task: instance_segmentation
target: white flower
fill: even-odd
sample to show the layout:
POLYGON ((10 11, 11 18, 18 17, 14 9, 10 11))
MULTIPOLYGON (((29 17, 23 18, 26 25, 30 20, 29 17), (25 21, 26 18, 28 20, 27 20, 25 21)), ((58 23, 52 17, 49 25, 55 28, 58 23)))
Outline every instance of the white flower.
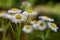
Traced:
POLYGON ((9 19, 13 18, 12 17, 11 15, 7 14, 6 15, 5 13, 4 18, 9 19))
POLYGON ((0 17, 3 17, 4 19, 4 16, 6 13, 7 12, 1 11, 0 12, 0 17))
POLYGON ((37 30, 38 28, 38 26, 37 22, 39 21, 35 20, 34 21, 30 21, 30 25, 31 24, 33 28, 37 30))
POLYGON ((23 14, 26 15, 37 15, 37 12, 30 10, 26 10, 28 11, 24 11, 23 14))
POLYGON ((25 25, 22 30, 26 33, 31 33, 33 30, 31 25, 25 25))
POLYGON ((39 20, 38 23, 38 29, 41 30, 45 30, 46 28, 46 23, 43 21, 39 20))
POLYGON ((2 30, 4 29, 0 28, 0 32, 4 31, 2 30))
POLYGON ((22 2, 22 6, 30 6, 32 5, 28 2, 22 2))
POLYGON ((48 27, 52 29, 50 30, 57 32, 58 28, 59 29, 55 23, 48 22, 48 27))
POLYGON ((54 19, 50 18, 47 16, 39 16, 39 19, 46 21, 54 21, 54 19))
POLYGON ((22 10, 15 8, 11 8, 13 9, 8 10, 8 13, 20 13, 22 10))
POLYGON ((12 22, 16 23, 20 23, 26 20, 27 17, 23 15, 18 13, 19 14, 14 14, 16 15, 12 16, 11 21, 12 19, 12 22))

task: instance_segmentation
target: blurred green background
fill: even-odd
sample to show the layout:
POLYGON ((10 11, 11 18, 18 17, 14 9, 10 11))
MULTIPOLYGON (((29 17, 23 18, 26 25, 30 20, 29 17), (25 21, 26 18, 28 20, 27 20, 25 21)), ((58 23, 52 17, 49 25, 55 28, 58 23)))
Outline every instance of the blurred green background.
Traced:
MULTIPOLYGON (((55 22, 60 29, 60 0, 37 0, 34 2, 33 9, 36 10, 39 14, 40 15, 46 15, 55 19, 55 22)), ((21 8, 21 2, 26 1, 28 0, 0 0, 0 10, 7 10, 14 7, 19 8, 21 8)), ((60 31, 59 29, 57 33, 53 32, 52 31, 51 36, 54 38, 50 40, 60 40, 60 31)), ((40 38, 36 37, 35 36, 34 40, 40 40, 40 38)), ((31 1, 33 0, 29 0, 27 1, 31 1)), ((0 38, 1 38, 1 37, 0 36, 0 38)))

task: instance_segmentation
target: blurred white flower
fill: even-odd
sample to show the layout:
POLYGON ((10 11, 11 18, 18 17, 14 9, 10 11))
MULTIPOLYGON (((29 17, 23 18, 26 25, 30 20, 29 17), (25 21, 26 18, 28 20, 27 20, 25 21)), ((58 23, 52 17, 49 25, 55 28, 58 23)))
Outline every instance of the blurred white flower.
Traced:
POLYGON ((6 13, 5 15, 4 13, 4 18, 9 19, 13 18, 12 17, 12 16, 6 13))
POLYGON ((45 30, 46 28, 46 23, 43 21, 39 20, 38 23, 38 29, 41 30, 45 30))
POLYGON ((0 28, 0 32, 4 31, 2 30, 4 29, 0 28))
POLYGON ((48 27, 52 29, 50 30, 57 32, 58 28, 59 29, 55 23, 48 22, 48 27))
POLYGON ((14 15, 14 17, 13 15, 11 19, 12 21, 12 22, 16 23, 20 23, 26 20, 27 17, 22 14, 18 14, 20 13, 14 15))
POLYGON ((30 21, 30 25, 31 24, 33 28, 37 30, 38 28, 38 23, 37 25, 38 21, 36 20, 32 21, 30 21))
POLYGON ((22 30, 26 33, 31 33, 33 30, 31 25, 25 25, 22 30))
POLYGON ((8 13, 20 13, 22 10, 15 8, 11 8, 13 9, 8 10, 8 13))
POLYGON ((22 2, 22 4, 21 2, 22 6, 31 6, 31 3, 27 2, 22 2))
POLYGON ((47 16, 39 16, 39 19, 46 21, 54 21, 54 19, 50 18, 47 16))
POLYGON ((37 15, 37 12, 36 12, 32 10, 26 10, 28 11, 24 11, 23 14, 26 15, 37 15))
POLYGON ((7 12, 1 11, 0 12, 0 17, 3 17, 4 19, 4 16, 6 13, 7 12))

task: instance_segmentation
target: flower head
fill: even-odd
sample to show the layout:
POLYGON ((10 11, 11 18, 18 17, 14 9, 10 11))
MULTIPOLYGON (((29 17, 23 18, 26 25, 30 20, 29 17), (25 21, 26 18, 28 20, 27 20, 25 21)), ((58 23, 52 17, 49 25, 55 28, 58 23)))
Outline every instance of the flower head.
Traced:
POLYGON ((50 28, 54 31, 55 31, 56 33, 59 28, 55 25, 57 24, 53 23, 49 22, 48 24, 49 28, 50 28))
POLYGON ((38 23, 38 29, 41 30, 45 30, 46 28, 46 23, 43 21, 39 20, 38 23))
POLYGON ((24 21, 25 19, 26 21, 26 16, 23 15, 18 13, 19 14, 14 14, 16 15, 12 16, 11 20, 13 21, 11 22, 19 23, 24 21))
POLYGON ((8 13, 14 13, 12 14, 16 13, 20 13, 22 11, 16 8, 11 8, 13 9, 8 10, 8 13))
POLYGON ((23 14, 26 15, 37 15, 37 12, 36 12, 32 10, 26 10, 28 11, 24 11, 23 14))
POLYGON ((33 28, 37 30, 38 28, 38 21, 36 20, 32 21, 30 21, 30 25, 31 24, 33 28))
POLYGON ((5 11, 0 11, 0 17, 3 17, 3 19, 6 13, 5 11))
POLYGON ((22 6, 31 6, 31 3, 27 2, 22 2, 22 6))
POLYGON ((23 31, 26 33, 31 33, 33 29, 32 29, 31 25, 26 25, 23 27, 23 31))
POLYGON ((39 16, 39 19, 46 21, 54 21, 54 19, 50 18, 47 16, 39 16))

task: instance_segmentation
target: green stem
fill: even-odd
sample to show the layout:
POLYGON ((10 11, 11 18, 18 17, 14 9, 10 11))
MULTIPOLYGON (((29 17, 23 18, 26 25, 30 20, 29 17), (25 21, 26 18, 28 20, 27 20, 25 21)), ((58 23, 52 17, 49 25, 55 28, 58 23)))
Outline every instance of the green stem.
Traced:
POLYGON ((42 40, 45 40, 43 32, 42 33, 42 40))
POLYGON ((3 35, 3 39, 1 40, 5 40, 6 32, 4 30, 3 35))
POLYGON ((49 28, 46 32, 45 37, 46 40, 49 36, 50 30, 49 28))
POLYGON ((4 20, 2 18, 1 25, 1 26, 3 30, 3 36, 2 40, 5 40, 6 31, 4 29, 4 20))
POLYGON ((9 23, 11 30, 12 28, 13 34, 14 32, 13 28, 10 22, 9 23))
POLYGON ((27 23, 31 20, 32 16, 28 16, 27 20, 26 21, 27 23))
POLYGON ((18 24, 16 24, 17 30, 16 28, 17 32, 17 35, 16 40, 20 40, 20 36, 21 30, 21 22, 18 27, 18 24))
POLYGON ((40 36, 42 40, 45 40, 45 37, 43 31, 40 31, 41 35, 40 36))

